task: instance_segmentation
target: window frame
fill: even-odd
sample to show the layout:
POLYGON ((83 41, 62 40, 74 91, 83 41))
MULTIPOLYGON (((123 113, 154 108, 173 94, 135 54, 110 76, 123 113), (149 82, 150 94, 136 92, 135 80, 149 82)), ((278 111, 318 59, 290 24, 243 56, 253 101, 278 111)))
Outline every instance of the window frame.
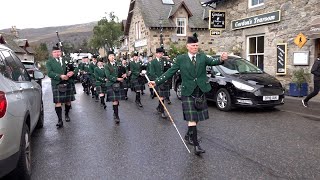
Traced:
MULTIPOLYGON (((247 52, 247 57, 246 59, 250 62, 255 65, 262 70, 264 70, 264 60, 265 54, 265 50, 263 47, 263 52, 258 52, 258 39, 259 37, 263 37, 263 41, 265 45, 265 34, 258 34, 260 35, 247 36, 247 42, 246 46, 247 52), (255 49, 255 53, 250 53, 250 38, 256 38, 255 44, 256 43, 255 49), (257 63, 253 63, 250 58, 251 56, 255 56, 257 57, 262 56, 263 57, 262 62, 262 68, 259 67, 259 59, 257 58, 257 63)), ((264 45, 263 46, 264 48, 264 45)))
POLYGON ((177 17, 176 20, 176 24, 177 28, 176 35, 179 36, 186 36, 187 32, 187 18, 183 17, 177 17), (184 26, 179 26, 178 24, 178 20, 181 20, 181 18, 184 22, 184 26), (178 28, 183 28, 184 30, 184 34, 178 34, 178 28))
POLYGON ((260 1, 257 3, 259 4, 253 5, 253 1, 255 0, 248 0, 248 3, 249 9, 252 8, 259 7, 264 5, 265 0, 262 1, 264 2, 260 3, 259 3, 261 0, 257 0, 260 1))
POLYGON ((137 40, 141 39, 141 32, 140 21, 139 21, 135 23, 135 39, 137 40))

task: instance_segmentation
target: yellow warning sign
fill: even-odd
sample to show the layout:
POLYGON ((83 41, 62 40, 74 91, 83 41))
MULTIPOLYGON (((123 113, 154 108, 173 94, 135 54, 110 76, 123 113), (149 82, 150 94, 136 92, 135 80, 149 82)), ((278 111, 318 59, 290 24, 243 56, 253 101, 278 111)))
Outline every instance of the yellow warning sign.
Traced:
POLYGON ((302 48, 307 41, 307 39, 305 35, 300 32, 294 40, 294 43, 300 48, 302 48))

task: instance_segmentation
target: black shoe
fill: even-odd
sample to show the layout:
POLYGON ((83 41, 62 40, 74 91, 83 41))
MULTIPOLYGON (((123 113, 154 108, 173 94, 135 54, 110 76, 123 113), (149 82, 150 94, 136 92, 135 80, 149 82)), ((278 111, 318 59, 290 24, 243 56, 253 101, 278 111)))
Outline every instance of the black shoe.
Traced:
POLYGON ((308 102, 306 102, 303 98, 302 103, 304 107, 308 107, 308 102))
POLYGON ((65 120, 66 122, 70 122, 70 119, 68 115, 65 115, 65 120))
POLYGON ((205 150, 200 147, 200 145, 196 146, 194 146, 194 153, 197 155, 201 155, 199 154, 205 153, 205 150))
POLYGON ((159 105, 156 109, 158 114, 162 113, 160 108, 159 105))
POLYGON ((125 100, 128 100, 128 97, 126 95, 125 100))
POLYGON ((146 94, 142 91, 141 94, 142 95, 146 94))
POLYGON ((107 105, 103 105, 103 108, 106 109, 107 105))
POLYGON ((92 94, 92 98, 95 98, 94 94, 93 96, 92 94))
POLYGON ((167 118, 167 117, 164 112, 162 114, 161 112, 161 116, 163 119, 167 118))
POLYGON ((118 124, 120 123, 120 118, 117 116, 115 116, 114 119, 115 123, 118 124))
POLYGON ((140 101, 137 100, 135 101, 136 103, 139 107, 143 107, 143 106, 140 101))
POLYGON ((57 124, 56 123, 57 129, 58 129, 62 127, 63 127, 63 121, 61 120, 59 120, 57 124))
POLYGON ((171 102, 169 98, 166 99, 168 104, 171 104, 171 102))

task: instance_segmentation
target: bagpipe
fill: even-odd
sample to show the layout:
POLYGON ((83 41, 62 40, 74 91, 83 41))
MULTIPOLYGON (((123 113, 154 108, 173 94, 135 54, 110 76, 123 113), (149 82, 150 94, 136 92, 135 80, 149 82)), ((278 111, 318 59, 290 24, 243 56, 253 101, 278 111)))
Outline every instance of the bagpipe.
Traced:
MULTIPOLYGON (((66 58, 66 55, 63 49, 63 45, 58 32, 57 30, 56 32, 58 40, 57 47, 59 47, 60 51, 61 49, 62 54, 62 58, 66 58)), ((75 70, 74 64, 72 62, 68 61, 68 63, 66 65, 65 74, 67 74, 67 73, 75 70)))

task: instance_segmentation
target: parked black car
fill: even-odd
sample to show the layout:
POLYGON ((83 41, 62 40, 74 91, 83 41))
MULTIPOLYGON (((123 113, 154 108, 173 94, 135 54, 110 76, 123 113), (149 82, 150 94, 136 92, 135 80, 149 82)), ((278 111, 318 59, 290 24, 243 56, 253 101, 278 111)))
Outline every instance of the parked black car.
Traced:
MULTIPOLYGON (((211 84, 212 90, 206 94, 207 100, 216 102, 217 109, 224 111, 228 111, 237 106, 246 107, 275 108, 275 106, 284 104, 284 89, 278 79, 264 72, 254 65, 249 62, 249 61, 237 56, 229 56, 227 61, 223 65, 215 66, 207 66, 207 74, 209 83, 211 84)), ((181 98, 181 83, 182 81, 179 72, 173 77, 174 89, 179 99, 181 98)))

